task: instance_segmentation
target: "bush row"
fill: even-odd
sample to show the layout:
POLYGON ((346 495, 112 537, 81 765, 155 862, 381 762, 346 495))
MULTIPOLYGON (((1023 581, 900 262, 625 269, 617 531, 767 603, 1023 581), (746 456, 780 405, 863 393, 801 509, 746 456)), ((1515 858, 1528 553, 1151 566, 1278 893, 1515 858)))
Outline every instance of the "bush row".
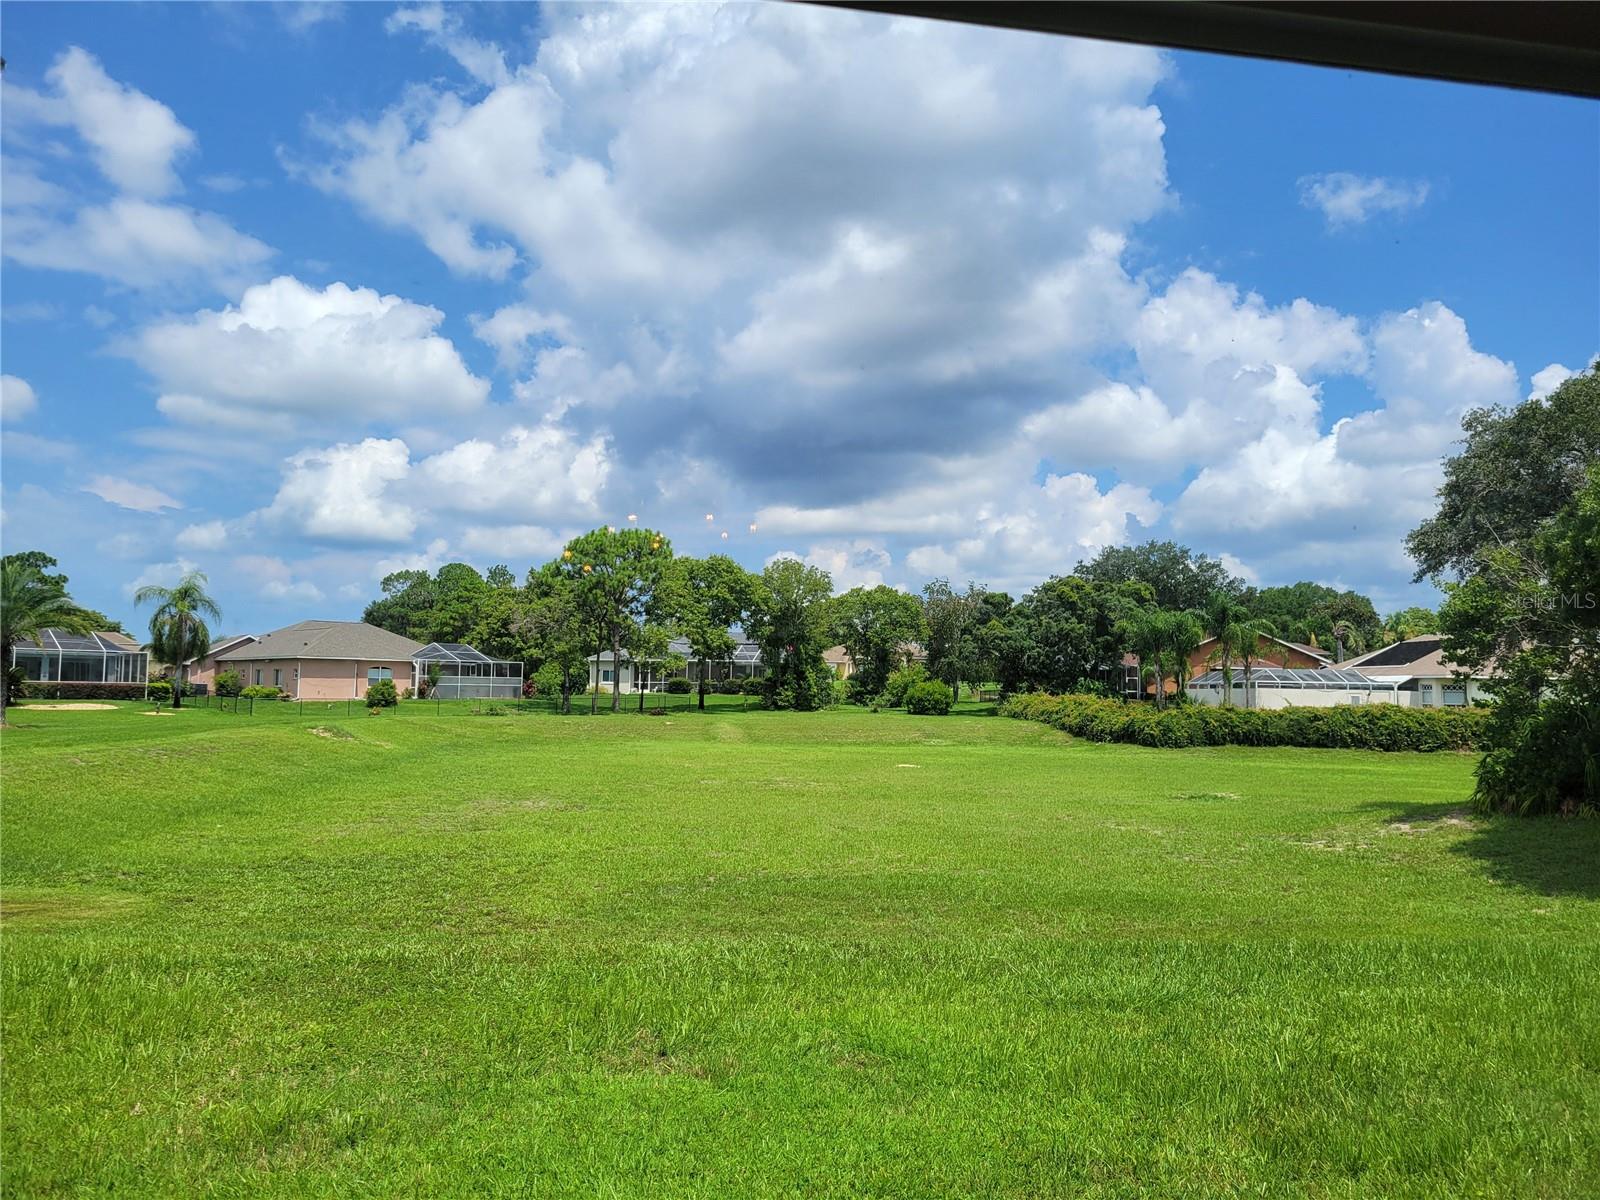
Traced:
MULTIPOLYGON (((146 683, 116 683, 81 681, 28 681, 21 686, 20 696, 32 699, 73 700, 118 700, 143 699, 146 694, 146 683)), ((152 697, 163 688, 157 681, 152 681, 149 686, 152 697)), ((170 695, 170 683, 165 688, 165 694, 170 695)))
POLYGON ((1267 710, 1214 707, 1194 703, 1160 711, 1147 704, 1091 696, 1032 693, 1013 696, 1000 707, 1003 716, 1040 721, 1087 740, 1169 748, 1228 745, 1289 746, 1400 751, 1470 750, 1477 745, 1487 716, 1482 710, 1415 708, 1384 704, 1323 708, 1297 707, 1267 710))

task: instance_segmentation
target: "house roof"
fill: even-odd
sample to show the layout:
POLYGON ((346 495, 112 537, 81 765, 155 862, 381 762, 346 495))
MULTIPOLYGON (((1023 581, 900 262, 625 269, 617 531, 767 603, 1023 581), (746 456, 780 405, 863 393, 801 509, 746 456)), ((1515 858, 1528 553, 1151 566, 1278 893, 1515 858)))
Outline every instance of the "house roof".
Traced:
POLYGON ((409 660, 423 648, 421 644, 402 636, 362 622, 307 620, 269 633, 216 656, 220 662, 277 658, 284 659, 409 660))
MULTIPOLYGON (((206 657, 220 657, 224 653, 246 642, 255 641, 255 635, 249 634, 238 634, 212 638, 206 657)), ((198 659, 189 659, 185 665, 193 664, 198 659)))
POLYGON ((49 652, 86 653, 90 654, 111 653, 143 653, 142 647, 126 634, 113 631, 100 631, 87 634, 75 634, 56 627, 48 627, 41 630, 38 639, 19 639, 14 645, 21 649, 37 649, 49 652))
MULTIPOLYGON (((1305 644, 1292 642, 1269 635, 1264 635, 1257 641, 1264 640, 1295 650, 1330 666, 1333 665, 1333 656, 1321 648, 1305 644)), ((1215 635, 1209 635, 1200 643, 1198 648, 1203 648, 1217 640, 1215 635)))
POLYGON ((1338 666, 1376 677, 1404 676, 1409 677, 1444 677, 1465 671, 1446 658, 1442 649, 1442 637, 1437 634, 1429 634, 1404 640, 1348 660, 1338 666))

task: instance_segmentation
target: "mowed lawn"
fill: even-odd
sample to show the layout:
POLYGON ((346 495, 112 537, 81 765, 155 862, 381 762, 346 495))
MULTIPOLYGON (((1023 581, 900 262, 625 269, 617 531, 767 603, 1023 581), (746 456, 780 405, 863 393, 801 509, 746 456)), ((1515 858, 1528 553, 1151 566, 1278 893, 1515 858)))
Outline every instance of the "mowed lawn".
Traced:
POLYGON ((1484 821, 1465 815, 1470 757, 1249 749, 1161 751, 1073 742, 1045 726, 977 715, 680 713, 665 717, 477 716, 462 705, 365 715, 17 711, 0 740, 4 1059, 0 1155, 6 1196, 38 1195, 1341 1197, 1600 1196, 1600 822, 1484 821))

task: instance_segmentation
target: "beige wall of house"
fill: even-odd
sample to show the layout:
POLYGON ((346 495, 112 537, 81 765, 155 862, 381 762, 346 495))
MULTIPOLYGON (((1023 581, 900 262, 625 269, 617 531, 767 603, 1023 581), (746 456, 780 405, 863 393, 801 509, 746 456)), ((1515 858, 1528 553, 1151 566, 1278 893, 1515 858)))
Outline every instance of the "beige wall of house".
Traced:
POLYGON ((362 699, 366 695, 369 668, 388 669, 398 691, 412 686, 412 663, 407 660, 260 659, 227 661, 221 666, 238 670, 245 685, 277 686, 298 699, 314 700, 362 699))

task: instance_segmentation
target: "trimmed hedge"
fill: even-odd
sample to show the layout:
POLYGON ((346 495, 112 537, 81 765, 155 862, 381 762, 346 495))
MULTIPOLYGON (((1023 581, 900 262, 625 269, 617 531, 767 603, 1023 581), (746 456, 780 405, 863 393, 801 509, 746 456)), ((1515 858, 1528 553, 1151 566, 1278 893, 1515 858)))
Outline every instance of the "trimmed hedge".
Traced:
POLYGON ((951 689, 941 681, 925 680, 910 686, 906 691, 904 705, 907 712, 916 715, 947 715, 951 710, 953 699, 951 689))
POLYGON ((1188 704, 1162 711, 1147 704, 1091 696, 1030 693, 1011 697, 999 709, 1007 717, 1039 721, 1088 740, 1167 748, 1231 745, 1286 746, 1402 751, 1472 750, 1478 742, 1488 716, 1483 710, 1415 708, 1389 704, 1350 705, 1326 708, 1241 709, 1188 704))
MULTIPOLYGON (((22 698, 61 700, 136 700, 145 698, 146 683, 114 683, 83 681, 27 681, 19 693, 22 698)), ((158 689, 153 680, 150 689, 153 696, 158 689)))

